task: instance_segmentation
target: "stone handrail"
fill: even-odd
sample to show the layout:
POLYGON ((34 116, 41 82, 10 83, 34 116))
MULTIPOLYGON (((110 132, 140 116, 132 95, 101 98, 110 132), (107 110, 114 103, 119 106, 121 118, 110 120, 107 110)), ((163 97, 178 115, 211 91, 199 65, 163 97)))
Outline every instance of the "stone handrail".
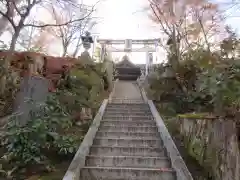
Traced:
POLYGON ((177 178, 177 180, 193 180, 193 178, 187 167, 178 150, 170 134, 157 110, 155 106, 152 101, 153 100, 148 100, 148 104, 155 120, 158 128, 158 132, 159 132, 165 147, 171 160, 172 166, 176 172, 177 178))
POLYGON ((116 79, 113 84, 113 88, 112 91, 109 96, 109 102, 113 101, 112 100, 112 98, 115 92, 116 84, 119 80, 120 79, 116 79))
POLYGON ((98 111, 86 135, 74 157, 64 177, 63 176, 63 180, 79 180, 80 175, 80 171, 82 167, 84 167, 86 157, 89 153, 90 147, 91 147, 93 143, 93 138, 94 140, 97 131, 99 127, 100 123, 101 120, 108 102, 108 101, 109 100, 105 99, 102 104, 98 111))
POLYGON ((140 90, 141 95, 145 103, 149 102, 148 101, 147 95, 146 94, 142 86, 142 85, 139 80, 137 80, 137 84, 140 90))
POLYGON ((158 129, 158 131, 162 140, 167 151, 172 164, 172 166, 176 172, 177 178, 177 180, 193 180, 193 178, 187 167, 178 150, 166 126, 165 125, 163 120, 159 114, 152 100, 148 100, 144 89, 138 81, 138 85, 140 89, 142 96, 145 102, 148 103, 149 106, 153 116, 156 122, 158 129))

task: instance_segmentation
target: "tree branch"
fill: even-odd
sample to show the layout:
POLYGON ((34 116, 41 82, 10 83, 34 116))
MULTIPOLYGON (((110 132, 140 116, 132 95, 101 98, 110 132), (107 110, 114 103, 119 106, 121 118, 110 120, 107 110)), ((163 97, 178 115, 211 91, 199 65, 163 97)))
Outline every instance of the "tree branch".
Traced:
POLYGON ((8 20, 12 27, 15 29, 16 27, 13 20, 10 15, 11 13, 10 3, 8 2, 7 1, 7 5, 6 9, 7 7, 7 12, 5 13, 4 14, 1 10, 0 13, 1 15, 8 20))
POLYGON ((52 27, 56 27, 65 26, 72 23, 84 20, 85 19, 91 15, 93 11, 92 10, 89 14, 82 18, 74 19, 75 20, 70 20, 64 23, 56 24, 46 24, 42 25, 28 24, 24 24, 24 27, 32 27, 39 28, 52 27))
POLYGON ((11 0, 12 5, 13 3, 14 8, 16 11, 20 16, 24 16, 23 15, 18 8, 16 2, 13 0, 11 0))

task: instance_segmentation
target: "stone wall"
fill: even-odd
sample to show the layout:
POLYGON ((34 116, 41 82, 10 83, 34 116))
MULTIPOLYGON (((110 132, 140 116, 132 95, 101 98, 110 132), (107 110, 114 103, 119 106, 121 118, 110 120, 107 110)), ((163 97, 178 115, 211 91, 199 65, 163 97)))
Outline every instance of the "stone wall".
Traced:
POLYGON ((179 117, 177 124, 179 125, 181 134, 184 138, 184 143, 188 150, 190 155, 196 159, 209 173, 215 180, 240 180, 240 157, 238 140, 237 136, 237 132, 236 123, 231 120, 212 118, 193 118, 179 117))

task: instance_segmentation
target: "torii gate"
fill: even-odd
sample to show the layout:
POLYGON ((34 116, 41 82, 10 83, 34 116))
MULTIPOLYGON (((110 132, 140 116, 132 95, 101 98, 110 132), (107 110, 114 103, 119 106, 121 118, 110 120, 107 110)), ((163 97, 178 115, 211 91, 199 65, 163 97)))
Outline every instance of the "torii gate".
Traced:
POLYGON ((160 41, 160 39, 141 39, 143 40, 137 39, 139 40, 127 39, 118 40, 110 39, 97 39, 97 43, 101 44, 101 59, 103 58, 106 51, 113 52, 124 52, 128 53, 135 52, 145 52, 146 54, 146 58, 145 75, 148 75, 148 70, 150 66, 153 62, 153 52, 157 52, 157 48, 160 41), (125 47, 120 49, 118 48, 113 47, 112 45, 123 45, 124 43, 125 47), (143 45, 143 47, 141 48, 132 48, 132 45, 143 45))

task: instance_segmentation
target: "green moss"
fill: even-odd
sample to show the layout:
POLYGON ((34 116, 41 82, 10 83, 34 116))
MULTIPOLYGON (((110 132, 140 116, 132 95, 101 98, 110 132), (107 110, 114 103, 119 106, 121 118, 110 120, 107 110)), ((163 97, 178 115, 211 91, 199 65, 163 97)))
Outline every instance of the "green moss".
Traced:
POLYGON ((179 114, 178 117, 181 118, 196 119, 200 119, 209 118, 209 114, 207 113, 189 113, 187 114, 179 114))
POLYGON ((204 165, 202 164, 203 162, 204 146, 204 142, 199 139, 195 138, 194 139, 193 138, 188 146, 188 151, 190 155, 191 156, 196 159, 199 163, 200 165, 204 165))

